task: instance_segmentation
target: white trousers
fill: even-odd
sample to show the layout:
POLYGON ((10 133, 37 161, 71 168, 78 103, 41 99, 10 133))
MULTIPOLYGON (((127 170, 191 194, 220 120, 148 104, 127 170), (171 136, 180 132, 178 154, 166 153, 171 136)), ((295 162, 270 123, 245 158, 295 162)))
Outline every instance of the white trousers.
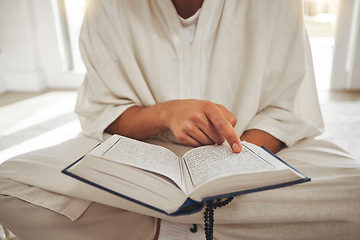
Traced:
MULTIPOLYGON (((326 141, 310 139, 300 142, 290 148, 285 149, 278 153, 278 156, 311 178, 311 182, 294 186, 244 195, 236 197, 228 206, 215 210, 215 221, 214 236, 217 240, 236 239, 267 240, 275 239, 294 240, 312 239, 317 240, 360 240, 360 162, 336 146, 326 141)), ((147 216, 98 203, 91 203, 89 207, 78 220, 72 221, 60 214, 10 196, 0 196, 0 221, 22 239, 151 239, 155 237, 158 224, 157 218, 161 218, 171 221, 202 224, 202 213, 180 218, 175 218, 158 215, 147 216)))

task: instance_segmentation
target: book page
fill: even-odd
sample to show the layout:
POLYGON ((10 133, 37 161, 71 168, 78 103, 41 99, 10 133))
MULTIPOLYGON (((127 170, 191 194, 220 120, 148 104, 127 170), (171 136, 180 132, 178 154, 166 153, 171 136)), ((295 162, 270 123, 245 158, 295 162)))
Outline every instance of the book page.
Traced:
POLYGON ((178 187, 183 188, 182 170, 180 165, 181 163, 178 157, 169 150, 163 147, 150 144, 124 137, 118 135, 114 135, 106 141, 93 150, 89 154, 109 160, 126 164, 159 174, 171 179, 178 187))
POLYGON ((196 186, 210 179, 215 178, 220 176, 236 174, 269 170, 277 168, 274 165, 264 159, 243 144, 242 152, 238 154, 233 153, 229 145, 223 144, 224 145, 207 146, 194 149, 185 154, 183 158, 190 175, 193 185, 196 186))

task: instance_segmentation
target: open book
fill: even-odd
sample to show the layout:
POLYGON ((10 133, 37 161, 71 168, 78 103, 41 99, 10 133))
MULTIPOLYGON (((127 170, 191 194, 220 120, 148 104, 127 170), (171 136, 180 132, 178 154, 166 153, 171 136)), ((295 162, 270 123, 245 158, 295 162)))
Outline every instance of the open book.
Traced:
POLYGON ((100 144, 87 154, 66 168, 62 172, 70 176, 124 198, 166 214, 171 215, 189 214, 201 210, 207 200, 215 199, 281 187, 308 181, 311 180, 265 149, 246 142, 242 142, 243 146, 242 153, 234 154, 228 144, 198 147, 186 152, 181 159, 175 154, 166 148, 117 135, 114 135, 107 140, 100 144))

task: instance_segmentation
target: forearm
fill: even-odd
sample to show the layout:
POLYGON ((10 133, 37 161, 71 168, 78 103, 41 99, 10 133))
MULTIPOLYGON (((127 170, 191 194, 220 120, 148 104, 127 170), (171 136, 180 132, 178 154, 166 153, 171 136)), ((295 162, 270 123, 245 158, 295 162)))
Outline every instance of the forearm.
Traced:
POLYGON ((252 130, 245 131, 243 135, 240 138, 245 141, 252 143, 259 146, 263 146, 267 148, 269 150, 274 153, 276 153, 281 150, 284 146, 284 143, 268 133, 264 131, 256 129, 250 129, 252 130))
POLYGON ((141 107, 135 106, 128 109, 124 112, 112 123, 104 130, 109 133, 122 135, 137 139, 143 139, 157 134, 169 129, 181 143, 189 146, 196 147, 204 145, 221 144, 225 141, 228 141, 234 152, 241 152, 241 146, 240 140, 234 128, 236 121, 236 117, 224 107, 209 101, 189 99, 190 100, 173 100, 161 103, 148 107, 141 107))
POLYGON ((125 111, 113 122, 107 127, 105 131, 112 134, 117 134, 125 136, 136 139, 144 139, 148 137, 156 135, 161 132, 167 129, 165 125, 162 117, 164 112, 162 104, 158 104, 148 107, 143 107, 135 106, 129 108, 125 111))

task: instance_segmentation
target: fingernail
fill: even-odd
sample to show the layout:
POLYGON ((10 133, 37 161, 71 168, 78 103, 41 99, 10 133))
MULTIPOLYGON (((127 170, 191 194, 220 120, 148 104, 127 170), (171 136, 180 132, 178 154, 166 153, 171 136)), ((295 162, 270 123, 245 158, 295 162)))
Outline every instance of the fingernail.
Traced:
POLYGON ((241 149, 240 146, 236 143, 235 142, 232 146, 232 148, 233 152, 238 153, 242 150, 241 149))

